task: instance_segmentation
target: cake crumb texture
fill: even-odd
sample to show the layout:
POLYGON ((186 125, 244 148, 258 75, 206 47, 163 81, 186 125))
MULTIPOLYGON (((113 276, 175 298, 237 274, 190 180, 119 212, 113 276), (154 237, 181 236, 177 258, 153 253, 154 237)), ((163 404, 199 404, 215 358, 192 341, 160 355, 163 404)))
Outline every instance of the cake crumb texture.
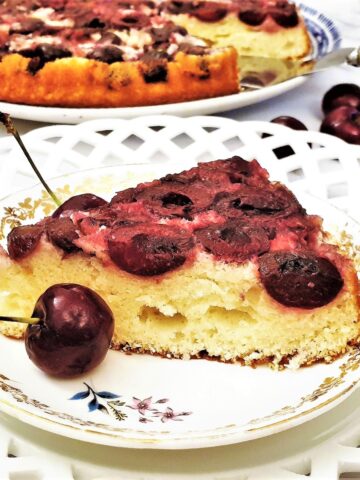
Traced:
MULTIPOLYGON (((329 361, 348 350, 350 344, 358 342, 360 334, 354 271, 348 271, 344 279, 345 287, 329 305, 312 310, 286 309, 270 298, 260 283, 254 263, 247 262, 240 266, 213 261, 210 255, 203 254, 190 266, 186 265, 155 280, 140 278, 118 270, 113 266, 105 266, 95 257, 90 257, 80 253, 68 256, 64 259, 58 249, 44 242, 36 253, 17 263, 5 262, 0 281, 0 290, 8 293, 0 298, 1 311, 10 312, 14 315, 31 315, 36 300, 45 289, 56 283, 77 283, 91 287, 109 303, 116 320, 113 348, 152 353, 181 358, 208 356, 224 361, 238 361, 250 365, 264 362, 278 368, 289 362, 291 366, 307 365, 319 360, 329 361)), ((1 333, 15 337, 22 337, 25 327, 4 322, 0 326, 1 333)))

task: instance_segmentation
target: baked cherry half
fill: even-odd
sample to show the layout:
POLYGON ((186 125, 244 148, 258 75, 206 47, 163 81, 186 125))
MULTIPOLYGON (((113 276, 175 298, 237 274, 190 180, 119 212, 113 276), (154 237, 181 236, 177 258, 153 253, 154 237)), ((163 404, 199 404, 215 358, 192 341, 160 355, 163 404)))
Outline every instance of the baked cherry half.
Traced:
POLYGON ((243 262, 255 255, 259 255, 268 251, 270 247, 268 236, 265 230, 260 227, 252 227, 243 223, 238 220, 231 220, 221 225, 215 225, 195 231, 196 238, 202 245, 205 251, 214 255, 223 261, 238 262, 243 262))
POLYGON ((276 183, 266 190, 245 185, 240 184, 237 191, 228 195, 227 191, 216 195, 213 208, 219 213, 231 218, 244 216, 251 217, 267 216, 278 217, 285 217, 294 214, 304 212, 296 198, 286 187, 276 183))
POLYGON ((211 2, 201 2, 198 8, 195 8, 192 13, 195 17, 204 22, 217 22, 223 19, 227 14, 227 10, 221 3, 211 2))
POLYGON ((267 253, 259 258, 259 271, 261 280, 268 294, 278 302, 288 307, 293 307, 307 309, 311 309, 324 306, 332 301, 341 290, 344 283, 340 273, 334 264, 325 258, 319 257, 312 253, 304 252, 293 253, 286 251, 277 251, 267 253))
POLYGON ((251 26, 257 26, 263 23, 267 15, 267 11, 265 7, 260 0, 246 0, 238 3, 238 18, 243 22, 251 26))
POLYGON ((284 0, 277 0, 276 2, 268 7, 268 12, 272 17, 277 24, 285 28, 289 28, 297 26, 299 21, 297 13, 296 6, 295 5, 284 0))
POLYGON ((120 227, 113 230, 109 236, 108 241, 109 254, 112 261, 119 267, 129 273, 142 276, 152 276, 161 274, 174 269, 182 265, 187 259, 194 244, 192 237, 186 232, 178 228, 160 224, 154 225, 144 225, 142 224, 129 227, 120 227))
POLYGON ((105 302, 98 294, 86 287, 75 284, 59 284, 49 287, 37 300, 32 316, 40 319, 37 324, 28 325, 25 335, 25 344, 27 353, 31 361, 47 374, 62 377, 73 377, 87 372, 97 366, 104 358, 110 345, 114 329, 114 320, 111 310, 105 302))
POLYGON ((45 227, 47 235, 48 240, 54 245, 60 248, 65 252, 70 253, 79 250, 73 242, 75 240, 79 238, 76 227, 68 216, 67 217, 59 218, 52 219, 48 221, 45 227))
POLYGON ((100 207, 105 205, 108 203, 103 199, 93 194, 89 193, 86 193, 73 196, 68 199, 53 212, 52 217, 55 218, 66 215, 70 215, 74 211, 85 211, 100 207))
POLYGON ((40 225, 26 225, 22 226, 19 226, 12 229, 7 238, 7 242, 8 252, 11 259, 18 260, 23 258, 29 254, 34 251, 40 240, 41 236, 44 231, 44 226, 40 225))

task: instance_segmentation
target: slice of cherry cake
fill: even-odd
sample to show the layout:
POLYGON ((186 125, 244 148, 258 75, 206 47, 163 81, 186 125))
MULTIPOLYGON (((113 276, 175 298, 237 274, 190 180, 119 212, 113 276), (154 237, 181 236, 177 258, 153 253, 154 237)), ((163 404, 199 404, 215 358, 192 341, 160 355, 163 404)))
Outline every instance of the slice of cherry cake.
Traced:
MULTIPOLYGON (((277 367, 307 365, 319 360, 330 361, 359 341, 358 279, 352 260, 343 255, 336 246, 327 242, 320 218, 307 214, 293 194, 282 184, 269 181, 268 174, 255 160, 248 162, 239 157, 199 164, 194 168, 118 192, 109 202, 91 194, 72 197, 48 217, 36 224, 16 227, 8 235, 8 252, 2 251, 0 262, 1 311, 19 315, 31 315, 36 299, 49 285, 65 282, 85 284, 98 292, 111 307, 116 319, 112 348, 181 358, 210 357, 225 361, 240 361, 246 364, 269 363, 277 367)), ((8 335, 22 336, 23 326, 2 323, 2 332, 8 335)))

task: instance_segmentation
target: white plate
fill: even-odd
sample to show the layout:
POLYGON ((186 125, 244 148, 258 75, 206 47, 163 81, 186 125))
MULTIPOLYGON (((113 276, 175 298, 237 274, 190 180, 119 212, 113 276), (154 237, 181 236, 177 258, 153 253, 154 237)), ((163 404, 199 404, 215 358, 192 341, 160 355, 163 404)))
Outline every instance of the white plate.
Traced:
MULTIPOLYGON (((276 433, 307 421, 336 406, 354 390, 360 379, 360 350, 348 354, 329 365, 321 364, 297 370, 274 371, 266 367, 252 368, 203 360, 171 360, 143 355, 128 355, 110 351, 101 366, 81 378, 64 381, 50 378, 37 369, 28 359, 22 342, 0 337, 0 409, 20 420, 49 431, 89 442, 122 447, 176 449, 197 448, 236 443, 276 433)), ((65 197, 80 191, 92 191, 107 198, 117 189, 180 169, 179 164, 143 165, 108 167, 82 172, 53 180, 52 185, 65 197)), ((21 218, 32 222, 53 208, 52 201, 45 196, 40 206, 34 206, 33 200, 41 197, 41 188, 37 187, 12 195, 1 201, 0 207, 19 207, 20 209, 1 211, 9 224, 17 213, 21 218)), ((347 229, 360 244, 359 226, 338 210, 305 194, 300 198, 310 212, 321 213, 329 227, 336 225, 340 230, 347 229)))
MULTIPOLYGON (((257 103, 284 93, 304 83, 307 77, 300 77, 255 91, 195 101, 172 104, 138 107, 110 108, 71 108, 43 107, 23 105, 0 102, 0 110, 8 113, 16 118, 53 123, 76 123, 88 120, 102 118, 133 118, 144 115, 169 114, 184 116, 210 114, 227 111, 257 103)), ((319 58, 340 47, 341 36, 333 22, 323 14, 308 6, 300 4, 306 23, 310 33, 313 46, 314 58, 319 58)))

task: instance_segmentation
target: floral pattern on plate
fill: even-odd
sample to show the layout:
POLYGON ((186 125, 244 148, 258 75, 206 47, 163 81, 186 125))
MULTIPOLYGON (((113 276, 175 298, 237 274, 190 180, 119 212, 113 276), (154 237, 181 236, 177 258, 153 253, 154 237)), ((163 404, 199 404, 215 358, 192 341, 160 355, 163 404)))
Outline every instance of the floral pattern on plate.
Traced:
POLYGON ((98 410, 107 415, 112 415, 117 421, 124 421, 128 416, 125 410, 126 408, 137 412, 139 415, 138 421, 141 423, 147 423, 152 422, 157 419, 164 423, 170 420, 175 421, 183 421, 183 417, 191 415, 193 413, 188 411, 176 412, 171 407, 167 406, 165 410, 159 410, 159 406, 170 401, 166 398, 159 399, 154 401, 151 396, 142 400, 136 397, 132 397, 131 404, 122 398, 122 395, 107 391, 97 391, 84 381, 83 383, 87 390, 80 391, 72 396, 69 400, 88 400, 88 410, 91 412, 98 410))

